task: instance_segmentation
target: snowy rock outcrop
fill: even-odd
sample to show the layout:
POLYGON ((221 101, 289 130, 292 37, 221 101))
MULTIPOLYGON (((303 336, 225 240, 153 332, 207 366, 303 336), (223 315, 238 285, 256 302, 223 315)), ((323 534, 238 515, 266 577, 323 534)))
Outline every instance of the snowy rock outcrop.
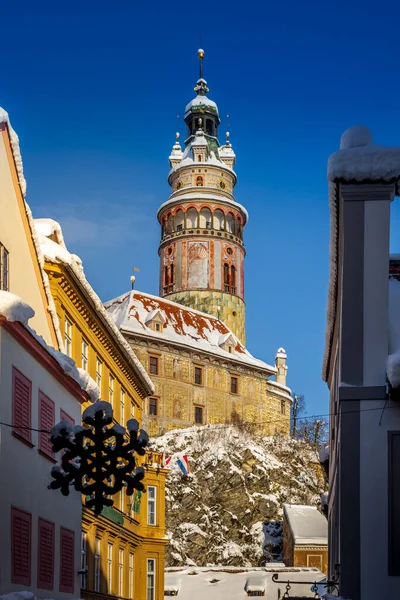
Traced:
POLYGON ((281 557, 282 527, 282 503, 320 505, 320 495, 325 490, 317 453, 302 442, 277 436, 256 439, 246 430, 232 426, 217 425, 192 428, 170 432, 152 441, 152 448, 172 457, 170 463, 171 471, 167 479, 167 534, 170 541, 166 553, 166 566, 195 565, 201 566, 216 565, 255 566, 281 557), (185 478, 175 461, 183 455, 188 455, 190 474, 185 478))

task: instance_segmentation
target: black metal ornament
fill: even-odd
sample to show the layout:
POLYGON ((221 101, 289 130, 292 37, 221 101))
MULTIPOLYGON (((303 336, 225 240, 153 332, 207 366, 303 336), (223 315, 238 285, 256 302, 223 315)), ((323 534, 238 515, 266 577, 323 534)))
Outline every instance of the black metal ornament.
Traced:
POLYGON ((101 400, 90 406, 83 412, 82 420, 86 427, 72 425, 66 421, 62 421, 52 428, 50 440, 53 452, 65 451, 61 459, 61 466, 57 465, 52 468, 51 474, 54 480, 48 485, 49 489, 59 489, 63 495, 68 496, 71 487, 86 496, 85 506, 94 509, 95 514, 100 514, 103 508, 114 504, 112 497, 124 487, 128 496, 132 495, 135 489, 144 493, 145 488, 142 482, 145 470, 137 465, 135 454, 141 456, 145 455, 148 442, 148 434, 143 430, 139 430, 138 420, 130 419, 127 423, 127 430, 119 424, 111 425, 113 418, 113 410, 110 403, 101 400))

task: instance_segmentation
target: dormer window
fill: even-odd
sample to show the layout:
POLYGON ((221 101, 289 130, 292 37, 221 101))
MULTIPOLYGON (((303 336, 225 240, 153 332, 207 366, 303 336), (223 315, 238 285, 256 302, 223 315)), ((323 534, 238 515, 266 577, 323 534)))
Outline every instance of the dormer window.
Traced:
POLYGON ((147 315, 145 322, 146 326, 147 326, 154 331, 162 333, 166 320, 163 314, 160 309, 155 309, 147 315))
POLYGON ((235 352, 237 341, 233 334, 229 332, 229 333, 220 336, 220 337, 218 345, 224 350, 232 354, 235 352))

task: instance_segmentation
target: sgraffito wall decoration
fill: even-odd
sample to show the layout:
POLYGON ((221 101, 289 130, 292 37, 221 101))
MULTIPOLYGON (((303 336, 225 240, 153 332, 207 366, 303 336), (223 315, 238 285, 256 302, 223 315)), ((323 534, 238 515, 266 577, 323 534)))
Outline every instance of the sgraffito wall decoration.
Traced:
POLYGON ((190 242, 188 248, 188 288, 195 289, 208 288, 209 257, 209 243, 208 242, 190 242))

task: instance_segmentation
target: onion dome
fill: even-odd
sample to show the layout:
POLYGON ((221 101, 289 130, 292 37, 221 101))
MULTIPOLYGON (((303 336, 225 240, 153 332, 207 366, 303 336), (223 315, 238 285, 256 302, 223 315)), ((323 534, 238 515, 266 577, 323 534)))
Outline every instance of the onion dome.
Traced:
POLYGON ((206 95, 209 90, 206 80, 203 77, 203 68, 204 50, 198 49, 198 56, 200 63, 200 69, 199 78, 194 89, 197 94, 195 98, 186 105, 184 119, 188 127, 188 134, 191 136, 196 134, 198 119, 203 118, 205 134, 213 137, 217 137, 217 128, 220 122, 217 104, 206 95))

